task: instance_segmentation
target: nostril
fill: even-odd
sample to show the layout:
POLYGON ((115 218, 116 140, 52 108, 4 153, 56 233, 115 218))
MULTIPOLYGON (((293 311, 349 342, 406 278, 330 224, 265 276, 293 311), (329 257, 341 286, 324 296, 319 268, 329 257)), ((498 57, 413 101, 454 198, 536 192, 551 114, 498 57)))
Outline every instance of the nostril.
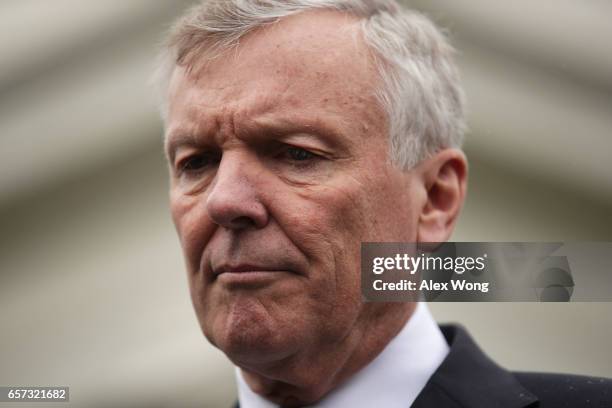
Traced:
POLYGON ((241 216, 232 220, 231 223, 233 228, 245 228, 255 226, 255 222, 249 217, 245 216, 241 216))

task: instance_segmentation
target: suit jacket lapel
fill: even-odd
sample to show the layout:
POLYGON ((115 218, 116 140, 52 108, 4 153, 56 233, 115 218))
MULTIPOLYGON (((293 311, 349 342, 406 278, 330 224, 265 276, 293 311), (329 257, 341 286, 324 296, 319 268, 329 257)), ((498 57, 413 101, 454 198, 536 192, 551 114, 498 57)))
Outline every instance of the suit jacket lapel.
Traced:
POLYGON ((450 351, 446 358, 430 379, 413 404, 413 408, 434 407, 438 408, 447 407, 468 408, 479 407, 522 408, 537 405, 538 399, 523 387, 511 373, 497 365, 484 354, 474 342, 463 328, 456 326, 441 326, 442 331, 450 347, 450 351))

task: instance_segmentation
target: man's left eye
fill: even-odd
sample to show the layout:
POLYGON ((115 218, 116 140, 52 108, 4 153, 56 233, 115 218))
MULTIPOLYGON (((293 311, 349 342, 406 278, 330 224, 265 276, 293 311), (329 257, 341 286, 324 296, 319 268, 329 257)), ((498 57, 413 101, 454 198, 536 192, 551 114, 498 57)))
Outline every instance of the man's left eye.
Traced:
POLYGON ((295 161, 304 161, 312 159, 318 156, 315 154, 304 149, 297 147, 290 147, 287 149, 287 153, 289 157, 289 158, 295 161))

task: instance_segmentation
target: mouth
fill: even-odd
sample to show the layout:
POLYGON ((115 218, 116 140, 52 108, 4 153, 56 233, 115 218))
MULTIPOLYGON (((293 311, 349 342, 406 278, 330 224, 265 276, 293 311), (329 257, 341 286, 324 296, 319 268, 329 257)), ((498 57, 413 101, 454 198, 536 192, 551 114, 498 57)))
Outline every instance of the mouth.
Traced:
POLYGON ((246 264, 239 264, 235 265, 222 265, 213 269, 213 278, 221 283, 234 285, 249 286, 259 286, 270 283, 280 278, 289 274, 293 274, 293 272, 287 269, 269 266, 262 266, 246 264))

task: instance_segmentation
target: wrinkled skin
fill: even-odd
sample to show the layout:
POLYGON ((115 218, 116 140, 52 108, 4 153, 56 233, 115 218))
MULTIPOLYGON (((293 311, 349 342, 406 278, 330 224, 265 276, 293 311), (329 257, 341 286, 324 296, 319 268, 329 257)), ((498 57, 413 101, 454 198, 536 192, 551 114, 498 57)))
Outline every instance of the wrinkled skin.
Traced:
POLYGON ((360 243, 364 241, 417 241, 422 233, 433 239, 446 239, 454 219, 431 220, 436 211, 428 196, 443 163, 456 162, 450 172, 465 158, 455 150, 409 171, 400 171, 389 162, 386 117, 373 95, 380 83, 370 52, 363 42, 356 19, 334 12, 307 12, 246 35, 238 47, 212 60, 201 59, 199 65, 175 68, 170 85, 166 145, 171 172, 171 210, 185 256, 193 305, 205 336, 243 370, 246 381, 254 391, 278 403, 297 405, 316 401, 374 358, 401 328, 414 309, 414 304, 362 304, 360 290, 360 243))

